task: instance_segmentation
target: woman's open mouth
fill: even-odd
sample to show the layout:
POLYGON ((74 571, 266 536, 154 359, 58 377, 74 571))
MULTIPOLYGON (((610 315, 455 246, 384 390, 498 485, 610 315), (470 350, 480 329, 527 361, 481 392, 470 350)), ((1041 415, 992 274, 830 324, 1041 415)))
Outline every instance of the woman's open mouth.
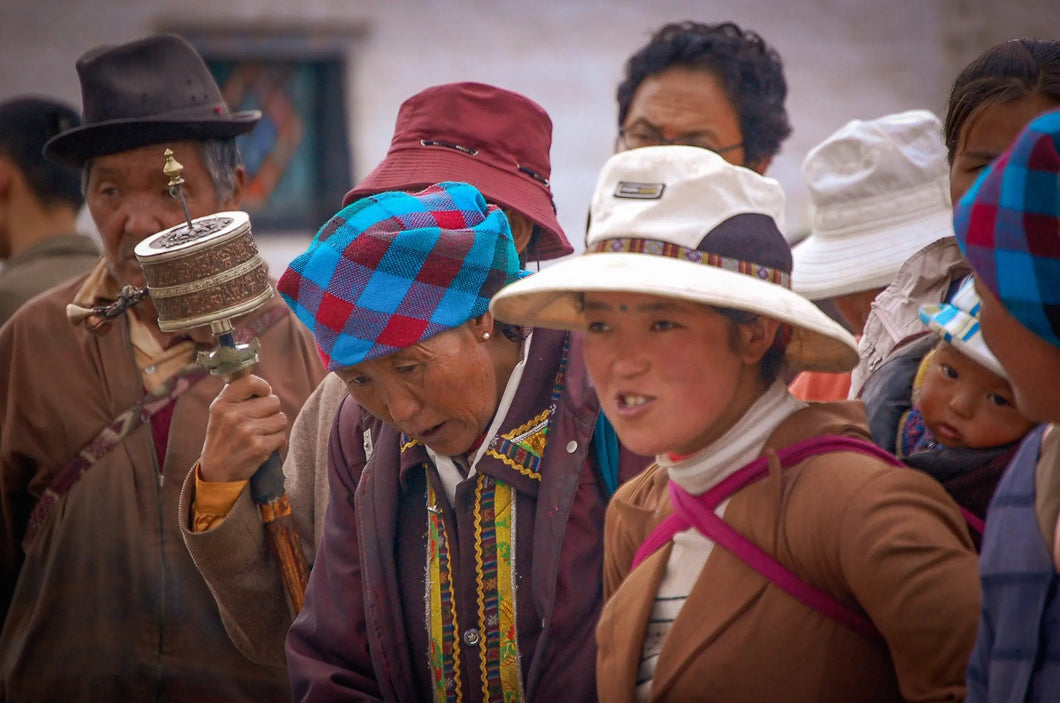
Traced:
POLYGON ((447 423, 443 421, 443 422, 428 428, 419 432, 415 435, 422 443, 429 444, 441 435, 447 423))
POLYGON ((635 416, 647 411, 647 408, 655 401, 655 397, 629 392, 621 392, 616 395, 616 408, 619 415, 625 417, 635 416))

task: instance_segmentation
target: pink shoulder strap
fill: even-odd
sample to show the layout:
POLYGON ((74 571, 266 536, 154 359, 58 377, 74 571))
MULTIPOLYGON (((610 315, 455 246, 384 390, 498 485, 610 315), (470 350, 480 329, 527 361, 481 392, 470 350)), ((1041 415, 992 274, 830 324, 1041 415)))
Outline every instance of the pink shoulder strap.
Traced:
MULTIPOLYGON (((895 457, 869 442, 839 435, 820 435, 785 447, 775 452, 783 469, 818 453, 849 450, 872 455, 892 465, 903 466, 895 457)), ((713 509, 724 500, 745 486, 764 477, 768 470, 768 457, 760 456, 735 472, 699 497, 699 501, 713 509)), ((692 526, 685 517, 675 512, 658 525, 639 547, 633 562, 633 568, 672 539, 673 535, 692 526)))
MULTIPOLYGON (((768 471, 768 458, 761 456, 740 469, 701 496, 693 496, 671 481, 669 488, 670 496, 675 512, 658 525, 639 548, 634 559, 633 568, 666 543, 678 532, 693 527, 706 537, 727 549, 742 561, 807 606, 868 637, 879 638, 879 633, 870 620, 819 589, 807 583, 725 522, 714 511, 718 504, 741 488, 764 477, 768 471)), ((873 456, 894 466, 904 466, 893 456, 867 441, 835 435, 821 435, 786 447, 775 452, 783 469, 817 454, 841 451, 852 451, 873 456)))

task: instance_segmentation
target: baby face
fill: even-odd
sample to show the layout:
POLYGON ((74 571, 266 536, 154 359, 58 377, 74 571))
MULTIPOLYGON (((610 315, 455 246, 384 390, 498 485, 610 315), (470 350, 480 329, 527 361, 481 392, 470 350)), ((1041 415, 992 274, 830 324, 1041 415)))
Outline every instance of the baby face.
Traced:
POLYGON ((1005 445, 1020 439, 1035 425, 1018 412, 1014 404, 1012 388, 1006 380, 968 357, 946 342, 942 342, 934 353, 925 377, 920 397, 920 406, 925 423, 940 444, 948 448, 985 448, 1005 445))

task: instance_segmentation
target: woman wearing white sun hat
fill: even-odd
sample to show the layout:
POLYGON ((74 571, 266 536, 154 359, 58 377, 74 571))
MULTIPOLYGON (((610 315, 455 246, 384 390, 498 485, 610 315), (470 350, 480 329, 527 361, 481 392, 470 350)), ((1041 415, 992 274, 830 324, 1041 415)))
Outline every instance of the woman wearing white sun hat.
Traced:
POLYGON ((779 228, 784 196, 777 183, 692 146, 648 147, 616 155, 603 168, 594 197, 586 252, 503 289, 491 303, 496 317, 520 324, 586 330, 585 359, 604 409, 626 448, 656 457, 656 464, 621 487, 609 506, 605 534, 605 606, 597 630, 600 700, 848 701, 960 700, 978 615, 975 555, 956 505, 936 483, 921 473, 899 468, 869 441, 860 403, 804 404, 788 394, 781 377, 786 370, 845 371, 858 361, 853 337, 790 288, 791 254, 779 228))
MULTIPOLYGON (((910 110, 869 120, 851 120, 808 152, 801 169, 812 201, 811 235, 794 247, 792 290, 814 301, 831 301, 851 331, 861 336, 876 296, 896 277, 907 259, 925 246, 953 234, 948 165, 940 120, 928 110, 910 110)), ((810 372, 799 375, 789 387, 795 396, 805 400, 842 400, 849 396, 851 373, 825 374, 810 372)))

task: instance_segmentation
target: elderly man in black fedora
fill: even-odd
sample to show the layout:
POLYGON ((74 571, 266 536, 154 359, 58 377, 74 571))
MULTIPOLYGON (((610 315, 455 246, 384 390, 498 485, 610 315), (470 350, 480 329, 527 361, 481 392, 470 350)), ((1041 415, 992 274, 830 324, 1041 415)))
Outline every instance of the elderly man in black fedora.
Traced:
MULTIPOLYGON (((254 664, 239 653, 226 634, 216 604, 183 543, 177 518, 181 484, 203 446, 208 406, 224 384, 192 363, 198 350, 213 343, 208 330, 179 334, 161 332, 152 300, 138 292, 145 282, 133 250, 139 240, 184 220, 182 206, 169 193, 162 152, 169 147, 184 165, 186 205, 192 218, 238 207, 245 176, 233 137, 251 131, 261 116, 255 112, 230 113, 203 60, 187 42, 169 34, 89 51, 76 64, 82 87, 84 123, 53 138, 44 148, 48 159, 82 169, 87 205, 104 242, 104 257, 90 273, 52 289, 22 308, 0 332, 0 475, 2 479, 0 542, 0 604, 6 617, 0 639, 0 700, 128 701, 281 700, 290 697, 283 669, 254 664)), ((263 349, 256 373, 272 383, 266 401, 291 418, 324 374, 310 337, 278 298, 235 321, 236 333, 258 336, 263 349)))

